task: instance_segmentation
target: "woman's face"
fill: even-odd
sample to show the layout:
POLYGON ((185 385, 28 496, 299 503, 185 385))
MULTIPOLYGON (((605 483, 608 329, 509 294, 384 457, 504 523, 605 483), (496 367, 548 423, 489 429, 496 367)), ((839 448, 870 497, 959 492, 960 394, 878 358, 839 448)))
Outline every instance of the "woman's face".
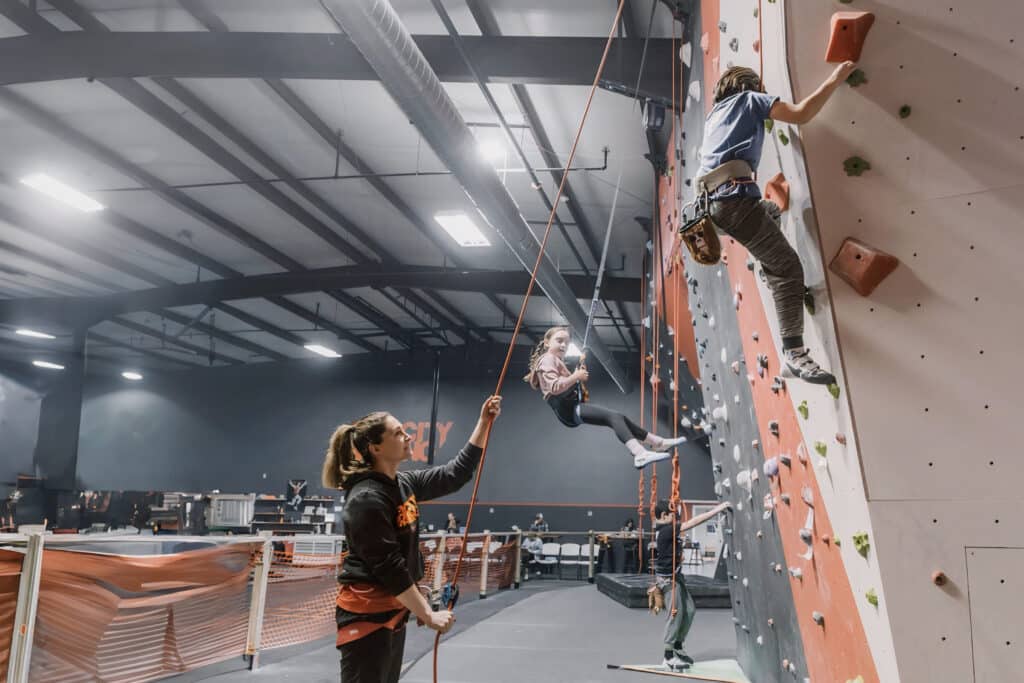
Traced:
POLYGON ((412 458, 412 438, 405 430, 402 424, 393 416, 386 417, 386 429, 379 444, 370 444, 369 448, 376 462, 383 464, 396 464, 412 458))
POLYGON ((564 330, 559 330, 550 337, 546 344, 548 351, 554 354, 560 358, 564 358, 568 348, 570 340, 568 331, 564 330))

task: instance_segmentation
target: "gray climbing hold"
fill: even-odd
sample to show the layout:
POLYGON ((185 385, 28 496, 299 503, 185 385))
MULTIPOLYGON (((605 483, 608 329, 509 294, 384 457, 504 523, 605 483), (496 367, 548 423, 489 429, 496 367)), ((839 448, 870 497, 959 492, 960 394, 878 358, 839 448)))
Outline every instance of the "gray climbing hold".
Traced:
POLYGON ((721 32, 724 33, 727 31, 727 25, 725 21, 721 21, 718 23, 718 27, 721 32))
POLYGON ((780 428, 778 422, 773 420, 768 423, 769 430, 772 435, 778 437, 780 428))
POLYGON ((791 457, 787 454, 780 454, 779 459, 780 462, 787 467, 791 467, 791 457))
POLYGON ((739 48, 739 40, 737 37, 733 37, 729 43, 729 47, 733 52, 738 52, 739 48))
POLYGON ((804 528, 800 528, 799 533, 800 537, 805 543, 810 544, 813 542, 813 536, 811 530, 804 528))
POLYGON ((858 156, 851 156, 843 161, 844 170, 848 176, 855 177, 859 177, 866 171, 871 169, 870 163, 858 156))
POLYGON ((823 614, 815 610, 812 614, 812 618, 818 626, 823 626, 825 619, 823 614))

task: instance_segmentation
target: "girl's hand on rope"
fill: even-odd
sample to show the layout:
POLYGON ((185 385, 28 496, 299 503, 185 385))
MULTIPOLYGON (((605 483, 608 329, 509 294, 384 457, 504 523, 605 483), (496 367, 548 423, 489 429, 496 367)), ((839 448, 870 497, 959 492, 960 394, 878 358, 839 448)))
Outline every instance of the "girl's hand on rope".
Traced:
POLYGON ((450 610, 440 610, 435 612, 429 612, 425 621, 425 625, 441 634, 447 633, 455 623, 455 616, 450 610))
POLYGON ((580 367, 573 373, 577 381, 582 382, 587 382, 589 379, 589 371, 584 367, 580 367))
POLYGON ((501 404, 502 396, 492 395, 486 399, 482 406, 480 416, 481 421, 485 422, 491 422, 500 415, 501 409, 501 404))

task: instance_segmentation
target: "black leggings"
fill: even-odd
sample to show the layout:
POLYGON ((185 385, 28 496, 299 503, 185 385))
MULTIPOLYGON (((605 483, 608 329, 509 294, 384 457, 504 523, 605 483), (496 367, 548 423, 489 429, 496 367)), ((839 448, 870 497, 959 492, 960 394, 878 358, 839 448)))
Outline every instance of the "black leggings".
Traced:
POLYGON ((345 644, 339 647, 341 658, 340 663, 341 683, 397 683, 401 672, 406 633, 406 626, 394 631, 388 628, 381 628, 359 639, 345 644))
POLYGON ((648 432, 643 429, 622 414, 614 412, 608 409, 588 403, 579 404, 578 410, 582 422, 586 424, 610 427, 615 433, 617 438, 624 444, 631 439, 636 439, 642 442, 648 436, 648 432))

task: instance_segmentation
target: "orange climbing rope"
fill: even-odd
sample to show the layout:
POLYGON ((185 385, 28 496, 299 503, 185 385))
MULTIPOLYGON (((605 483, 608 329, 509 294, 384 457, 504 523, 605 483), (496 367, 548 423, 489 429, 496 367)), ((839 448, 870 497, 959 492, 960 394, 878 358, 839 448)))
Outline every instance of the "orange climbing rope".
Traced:
MULTIPOLYGON (((543 258, 557 210, 573 163, 582 132, 604 69, 607 59, 625 4, 625 0, 620 0, 594 80, 566 163, 552 207, 531 276, 509 344, 506 356, 493 395, 500 395, 509 368, 516 343, 543 258)), ((451 581, 452 585, 457 585, 468 543, 468 538, 482 474, 487 453, 493 421, 487 423, 484 436, 481 455, 468 508, 466 521, 459 555, 451 581)), ((433 681, 438 682, 438 652, 441 633, 436 633, 433 651, 433 681)), ((447 607, 452 609, 454 601, 454 595, 447 607)))

